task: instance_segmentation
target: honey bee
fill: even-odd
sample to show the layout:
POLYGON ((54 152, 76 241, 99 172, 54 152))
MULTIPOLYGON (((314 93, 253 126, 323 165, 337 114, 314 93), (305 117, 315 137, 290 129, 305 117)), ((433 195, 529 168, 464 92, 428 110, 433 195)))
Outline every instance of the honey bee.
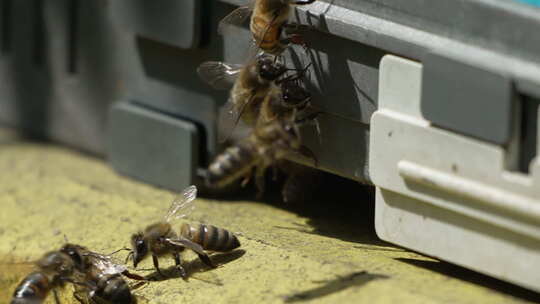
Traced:
POLYGON ((255 0, 252 8, 248 6, 241 7, 235 10, 223 19, 220 23, 218 31, 223 34, 227 25, 231 24, 240 25, 251 15, 250 24, 250 30, 256 44, 260 49, 269 54, 278 55, 291 43, 302 43, 297 36, 292 35, 288 37, 283 38, 282 33, 287 24, 292 9, 292 5, 306 5, 314 2, 317 0, 255 0))
POLYGON ((263 120, 268 119, 272 116, 280 116, 286 112, 291 113, 292 108, 301 111, 310 104, 311 95, 299 84, 299 80, 304 76, 311 64, 300 70, 288 68, 271 56, 263 54, 246 66, 215 61, 205 62, 197 69, 201 78, 215 88, 222 89, 232 88, 229 99, 225 106, 229 110, 225 113, 232 116, 221 117, 220 126, 220 137, 222 142, 227 138, 240 119, 247 125, 253 127, 260 118, 262 112, 263 120), (285 76, 286 72, 298 72, 291 75, 285 76))
POLYGON ((300 85, 300 80, 304 75, 310 65, 309 65, 298 73, 285 77, 277 82, 278 85, 272 87, 264 99, 261 105, 260 114, 258 119, 267 122, 276 119, 291 119, 293 115, 308 114, 307 109, 311 107, 311 94, 304 88, 300 85))
POLYGON ((239 247, 240 243, 235 235, 227 230, 210 225, 202 224, 197 224, 193 225, 185 223, 180 228, 179 234, 174 231, 170 220, 185 218, 193 209, 198 188, 194 186, 189 186, 177 197, 173 201, 165 217, 164 221, 152 224, 146 227, 143 231, 132 235, 131 240, 132 249, 128 257, 132 257, 134 266, 137 267, 138 263, 150 255, 152 256, 154 266, 158 273, 163 276, 159 266, 158 258, 164 255, 171 254, 175 261, 176 267, 183 278, 186 278, 186 273, 181 264, 180 253, 187 249, 194 251, 199 257, 203 263, 212 268, 216 267, 205 251, 227 252, 239 247))
POLYGON ((82 303, 107 304, 111 304, 115 303, 122 304, 133 304, 137 302, 135 297, 132 293, 130 287, 122 276, 141 281, 145 280, 143 277, 129 272, 125 266, 113 262, 110 257, 93 252, 82 246, 71 244, 66 244, 60 251, 68 255, 77 264, 76 289, 74 295, 77 300, 82 303))
POLYGON ((11 302, 11 304, 39 304, 44 302, 48 294, 52 291, 58 302, 58 296, 56 292, 56 288, 63 287, 66 282, 73 282, 72 278, 76 271, 77 266, 70 256, 61 251, 51 251, 43 255, 35 264, 38 269, 31 273, 24 278, 15 289, 11 302))
POLYGON ((261 103, 274 85, 274 82, 277 80, 289 70, 272 56, 263 54, 257 57, 245 65, 230 64, 222 62, 212 61, 203 63, 198 69, 198 73, 203 80, 212 86, 217 89, 228 89, 232 86, 229 99, 225 106, 227 108, 226 115, 232 115, 229 117, 225 117, 221 126, 224 130, 221 134, 223 140, 223 135, 227 135, 236 125, 240 119, 248 126, 254 126, 258 117, 261 103))
POLYGON ((252 171, 255 170, 255 183, 258 190, 258 196, 262 195, 264 191, 264 177, 266 169, 274 164, 279 160, 291 154, 299 154, 307 157, 313 159, 316 165, 317 160, 311 151, 302 145, 298 125, 294 112, 291 119, 273 119, 266 122, 260 122, 254 129, 251 135, 237 144, 228 148, 222 153, 215 158, 208 168, 205 183, 210 188, 221 188, 243 177, 242 186, 248 183, 252 175, 252 171))

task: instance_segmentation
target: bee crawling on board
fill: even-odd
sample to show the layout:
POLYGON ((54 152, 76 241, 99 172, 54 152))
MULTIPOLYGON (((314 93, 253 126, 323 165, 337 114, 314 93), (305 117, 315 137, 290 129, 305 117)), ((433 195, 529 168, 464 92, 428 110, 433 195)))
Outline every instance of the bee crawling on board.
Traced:
POLYGON ((301 25, 288 24, 289 17, 292 10, 292 5, 309 5, 317 0, 255 0, 251 6, 246 6, 238 8, 224 18, 219 24, 218 31, 222 34, 226 31, 227 25, 241 25, 250 15, 250 30, 253 36, 253 39, 258 47, 267 54, 280 55, 286 47, 291 43, 305 45, 303 41, 298 35, 292 34, 283 37, 283 30, 288 27, 295 29, 301 27, 301 25))
POLYGON ((137 298, 132 294, 130 285, 124 280, 123 276, 138 281, 145 281, 144 277, 129 272, 125 266, 116 263, 108 256, 93 252, 82 246, 71 244, 67 244, 60 250, 69 255, 78 265, 77 281, 75 288, 74 296, 80 303, 87 304, 133 304, 137 303, 137 298))
POLYGON ((44 302, 50 292, 53 292, 56 302, 59 303, 57 289, 63 287, 68 282, 73 282, 72 278, 76 271, 76 267, 75 262, 65 253, 61 251, 50 251, 43 255, 40 259, 35 262, 36 270, 25 277, 16 288, 12 297, 11 304, 40 304, 44 302))
POLYGON ((240 243, 236 236, 230 231, 210 225, 204 224, 193 224, 183 223, 177 233, 173 228, 172 220, 185 218, 193 209, 197 191, 196 186, 189 186, 178 196, 173 201, 163 221, 151 224, 142 231, 132 235, 131 240, 132 249, 127 258, 132 258, 134 267, 136 267, 141 261, 151 255, 156 270, 160 275, 164 276, 159 267, 159 262, 158 258, 167 255, 172 255, 181 277, 186 278, 187 276, 186 272, 182 265, 180 254, 186 249, 191 250, 197 254, 203 263, 210 267, 215 268, 216 266, 211 260, 207 251, 220 252, 228 252, 240 247, 240 243))
POLYGON ((74 297, 82 303, 109 304, 115 303, 122 304, 132 304, 136 302, 127 283, 123 279, 121 275, 138 280, 145 279, 129 272, 125 267, 112 263, 108 257, 90 251, 82 246, 66 243, 60 250, 47 252, 36 262, 37 270, 26 276, 16 288, 12 298, 11 304, 40 304, 44 302, 49 293, 53 292, 56 302, 59 303, 57 288, 62 288, 67 283, 73 283, 75 290, 74 297))

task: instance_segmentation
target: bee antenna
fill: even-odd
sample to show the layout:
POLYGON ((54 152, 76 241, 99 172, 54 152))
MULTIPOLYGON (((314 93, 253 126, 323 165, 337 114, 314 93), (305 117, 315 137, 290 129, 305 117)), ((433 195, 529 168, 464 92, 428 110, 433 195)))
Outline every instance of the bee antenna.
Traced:
POLYGON ((126 247, 119 249, 107 255, 110 255, 108 256, 113 255, 121 251, 131 251, 131 249, 126 247))
POLYGON ((66 235, 67 234, 63 234, 64 239, 65 243, 69 243, 68 239, 66 235))
POLYGON ((132 259, 134 252, 133 254, 133 250, 130 250, 130 251, 127 256, 124 263, 127 264, 127 263, 130 259, 131 257, 132 259))

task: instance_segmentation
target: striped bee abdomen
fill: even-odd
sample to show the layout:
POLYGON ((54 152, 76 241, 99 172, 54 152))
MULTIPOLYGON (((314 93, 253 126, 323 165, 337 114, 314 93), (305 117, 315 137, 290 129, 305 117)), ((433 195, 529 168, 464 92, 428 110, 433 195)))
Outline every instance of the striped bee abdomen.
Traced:
POLYGON ((97 288, 93 294, 92 299, 98 303, 108 303, 125 304, 129 304, 136 303, 134 298, 127 283, 120 274, 113 274, 111 275, 105 275, 100 278, 97 284, 97 288))
POLYGON ((228 230, 211 225, 201 224, 194 224, 192 225, 184 223, 181 228, 181 235, 186 238, 202 246, 206 250, 220 252, 227 252, 239 247, 240 243, 236 236, 228 230))
POLYGON ((277 55, 283 51, 283 47, 280 41, 282 26, 287 22, 291 9, 289 4, 285 4, 281 1, 258 1, 255 7, 250 24, 250 30, 252 33, 254 39, 259 47, 266 52, 277 55))
POLYGON ((33 272, 24 279, 21 282, 17 287, 13 295, 13 300, 12 298, 11 304, 38 304, 43 303, 47 295, 51 288, 51 285, 46 275, 40 272, 33 272))
POLYGON ((272 50, 276 49, 279 44, 280 35, 282 30, 280 25, 275 22, 273 24, 271 20, 267 20, 266 18, 262 18, 255 16, 252 20, 250 28, 253 34, 255 40, 257 44, 261 49, 266 50, 272 50))
POLYGON ((218 155, 214 161, 210 165, 207 172, 206 181, 207 186, 212 187, 224 187, 239 178, 246 175, 253 166, 256 161, 254 148, 248 145, 240 145, 227 148, 222 154, 218 155))

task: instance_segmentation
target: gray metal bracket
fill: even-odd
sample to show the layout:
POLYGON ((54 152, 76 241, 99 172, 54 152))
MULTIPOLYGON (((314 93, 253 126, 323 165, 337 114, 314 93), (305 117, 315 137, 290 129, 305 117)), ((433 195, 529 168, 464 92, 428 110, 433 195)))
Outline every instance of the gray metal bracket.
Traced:
POLYGON ((477 138, 504 146, 509 143, 513 129, 513 109, 514 93, 512 81, 508 76, 476 66, 466 64, 461 61, 433 53, 426 55, 423 62, 422 99, 422 111, 424 118, 437 125, 459 133, 477 138))
POLYGON ((118 19, 120 23, 126 28, 144 37, 150 38, 184 49, 189 49, 198 47, 201 37, 201 27, 202 20, 200 0, 162 0, 158 1, 136 0, 115 0, 110 2, 113 18, 118 19))
POLYGON ((108 134, 107 141, 109 162, 115 169, 121 173, 161 187, 179 191, 195 181, 197 168, 199 163, 199 135, 195 124, 191 122, 158 112, 133 103, 124 101, 116 104, 110 110, 108 122, 108 134))

